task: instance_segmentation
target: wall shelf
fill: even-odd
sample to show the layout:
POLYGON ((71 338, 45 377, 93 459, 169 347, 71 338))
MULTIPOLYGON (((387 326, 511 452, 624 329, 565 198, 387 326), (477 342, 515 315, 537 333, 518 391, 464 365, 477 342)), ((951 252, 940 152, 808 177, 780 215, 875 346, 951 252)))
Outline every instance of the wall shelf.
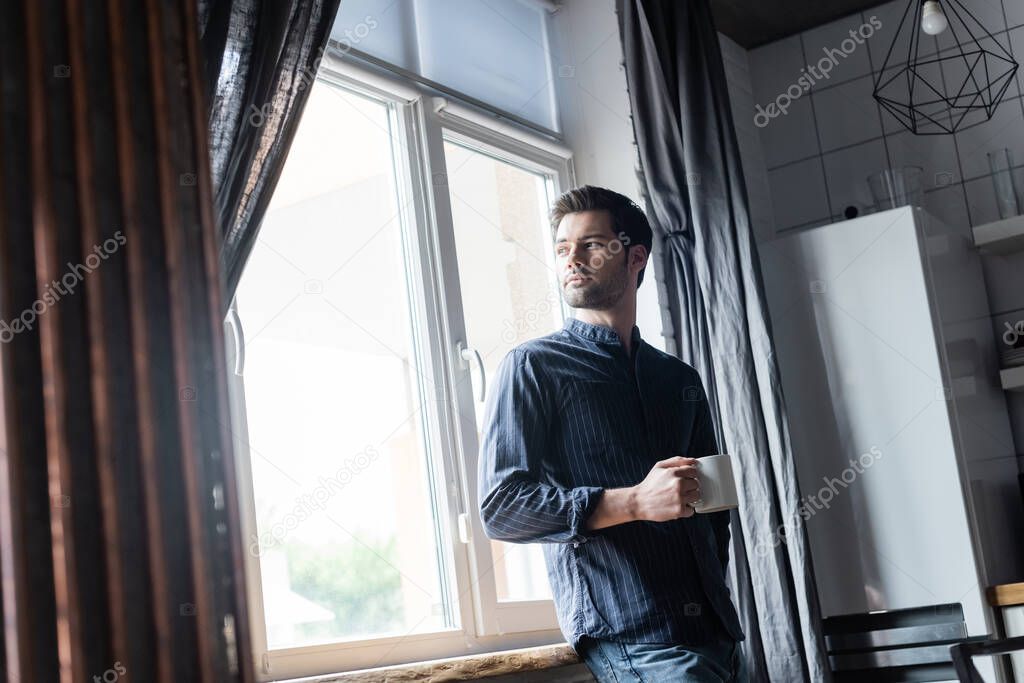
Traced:
POLYGON ((1024 216, 1016 216, 1011 218, 973 227, 975 245, 985 253, 998 254, 1010 253, 1017 251, 1024 251, 1024 216))
POLYGON ((1000 372, 1001 381, 1003 389, 1010 391, 1024 391, 1024 365, 1003 369, 1000 372))

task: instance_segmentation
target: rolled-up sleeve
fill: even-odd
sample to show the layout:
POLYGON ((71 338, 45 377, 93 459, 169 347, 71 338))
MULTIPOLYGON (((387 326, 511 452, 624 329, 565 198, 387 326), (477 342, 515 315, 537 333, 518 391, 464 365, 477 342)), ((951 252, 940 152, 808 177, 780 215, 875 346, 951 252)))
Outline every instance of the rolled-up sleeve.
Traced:
POLYGON ((485 406, 478 474, 479 511, 486 535, 491 539, 515 543, 583 543, 598 533, 585 529, 586 521, 597 505, 604 489, 596 486, 560 487, 540 481, 541 463, 550 456, 551 386, 545 386, 544 379, 526 351, 518 348, 509 352, 499 364, 491 393, 485 406))

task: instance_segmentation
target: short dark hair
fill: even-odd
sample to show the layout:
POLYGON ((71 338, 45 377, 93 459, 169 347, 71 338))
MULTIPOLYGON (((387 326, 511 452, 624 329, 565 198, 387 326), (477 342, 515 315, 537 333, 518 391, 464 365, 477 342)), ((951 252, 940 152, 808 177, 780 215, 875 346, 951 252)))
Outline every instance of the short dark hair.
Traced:
MULTIPOLYGON (((639 206, 626 196, 605 188, 589 185, 585 185, 566 191, 553 203, 550 213, 551 230, 554 236, 563 217, 568 214, 594 210, 605 210, 611 215, 612 230, 623 242, 627 247, 626 252, 634 246, 643 245, 650 255, 654 236, 648 219, 639 206)), ((638 272, 637 287, 641 284, 646 266, 638 272)))

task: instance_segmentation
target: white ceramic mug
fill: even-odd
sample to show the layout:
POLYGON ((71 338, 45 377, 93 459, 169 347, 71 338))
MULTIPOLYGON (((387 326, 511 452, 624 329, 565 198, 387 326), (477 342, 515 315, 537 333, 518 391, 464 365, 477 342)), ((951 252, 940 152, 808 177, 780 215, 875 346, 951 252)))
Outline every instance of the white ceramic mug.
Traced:
POLYGON ((735 482, 730 454, 717 454, 698 458, 698 478, 701 488, 701 500, 694 508, 697 513, 710 513, 738 507, 738 494, 735 482))

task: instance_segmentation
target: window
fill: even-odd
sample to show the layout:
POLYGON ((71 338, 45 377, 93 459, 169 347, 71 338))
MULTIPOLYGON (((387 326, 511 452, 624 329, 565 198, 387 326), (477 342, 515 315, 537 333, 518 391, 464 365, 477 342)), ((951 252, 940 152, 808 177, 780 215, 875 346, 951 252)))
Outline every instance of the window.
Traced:
MULTIPOLYGON (((559 290, 554 274, 550 233, 545 214, 553 199, 549 179, 466 146, 449 137, 444 146, 448 186, 452 208, 461 298, 467 336, 479 350, 485 376, 493 376, 502 357, 517 344, 559 328, 562 322, 559 290)), ((492 540, 493 569, 498 600, 551 599, 540 545, 508 544, 492 540)), ((482 410, 476 410, 477 435, 482 427, 482 410)), ((474 382, 474 394, 482 398, 485 387, 474 382)))
POLYGON ((475 488, 477 452, 487 382, 504 354, 516 344, 559 328, 564 316, 553 268, 552 241, 545 214, 555 195, 569 184, 568 153, 551 141, 480 124, 484 120, 407 83, 388 81, 332 57, 324 59, 228 318, 233 422, 247 539, 248 576, 257 670, 263 679, 304 676, 561 641, 539 546, 490 542, 480 529, 475 488))

